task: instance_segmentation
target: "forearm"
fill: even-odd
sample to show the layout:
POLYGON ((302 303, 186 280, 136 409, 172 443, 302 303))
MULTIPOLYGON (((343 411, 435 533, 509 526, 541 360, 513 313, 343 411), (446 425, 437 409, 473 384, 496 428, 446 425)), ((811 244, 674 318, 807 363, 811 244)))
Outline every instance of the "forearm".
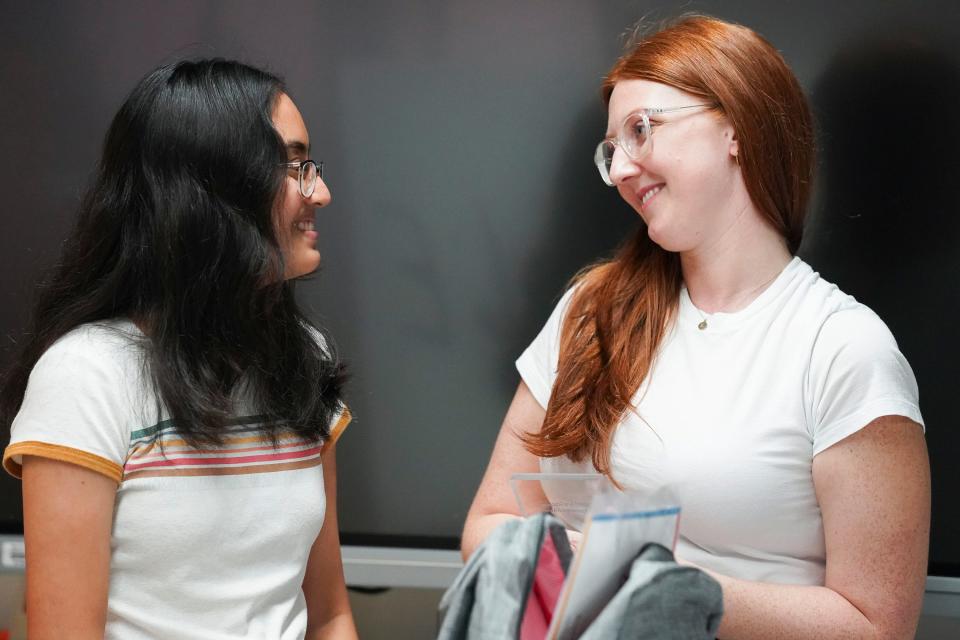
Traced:
POLYGON ((843 638, 876 639, 912 637, 909 632, 882 629, 839 593, 827 587, 772 584, 734 579, 708 572, 721 583, 724 611, 718 635, 722 640, 748 640, 780 637, 801 640, 826 640, 843 638))
POLYGON ((504 513, 492 513, 490 514, 468 516, 464 529, 461 542, 461 555, 466 562, 472 554, 495 529, 505 522, 520 517, 514 514, 504 513))

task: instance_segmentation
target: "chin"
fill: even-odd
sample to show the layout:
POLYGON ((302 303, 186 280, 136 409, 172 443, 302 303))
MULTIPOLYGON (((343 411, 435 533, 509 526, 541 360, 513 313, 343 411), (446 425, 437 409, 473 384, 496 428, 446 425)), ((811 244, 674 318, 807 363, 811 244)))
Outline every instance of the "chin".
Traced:
POLYGON ((650 240, 665 250, 669 251, 672 250, 669 246, 670 244, 668 236, 660 229, 647 223, 647 234, 650 240))
POLYGON ((648 237, 657 245, 662 249, 668 252, 675 253, 679 253, 688 249, 688 247, 674 238, 660 230, 648 226, 647 231, 648 237))
POLYGON ((313 252, 317 255, 288 263, 285 272, 284 280, 288 280, 305 276, 312 274, 319 268, 321 261, 319 252, 313 252))

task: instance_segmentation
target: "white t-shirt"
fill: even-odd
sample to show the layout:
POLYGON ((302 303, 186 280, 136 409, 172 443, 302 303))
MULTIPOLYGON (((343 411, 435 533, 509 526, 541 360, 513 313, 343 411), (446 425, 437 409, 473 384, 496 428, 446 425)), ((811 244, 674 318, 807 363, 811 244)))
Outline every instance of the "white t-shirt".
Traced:
MULTIPOLYGON (((812 461, 815 456, 883 415, 902 415, 922 424, 915 377, 887 327, 871 310, 823 279, 799 258, 794 258, 771 285, 746 308, 734 313, 704 314, 694 307, 685 288, 681 290, 677 320, 665 337, 649 375, 632 400, 637 411, 628 411, 614 434, 611 453, 612 474, 626 489, 647 490, 667 483, 676 490, 682 506, 678 555, 691 562, 729 576, 767 582, 812 585, 823 584, 825 571, 824 532, 812 477, 812 461)), ((539 335, 517 361, 518 371, 538 402, 546 407, 556 376, 561 323, 573 290, 563 297, 539 335)), ((590 456, 578 464, 564 456, 540 460, 544 472, 593 472, 590 456)))
MULTIPOLYGON (((222 448, 192 449, 179 438, 143 375, 139 343, 143 335, 128 320, 82 325, 59 340, 44 353, 32 370, 20 412, 13 422, 11 442, 4 453, 4 468, 19 478, 22 454, 73 462, 118 481, 113 520, 106 639, 174 638, 212 640, 244 638, 302 639, 306 626, 306 609, 302 586, 308 555, 324 520, 325 496, 320 454, 324 445, 284 435, 275 448, 258 433, 257 416, 239 417, 229 428, 222 448)), ((334 441, 350 419, 345 409, 336 421, 329 440, 334 441)))

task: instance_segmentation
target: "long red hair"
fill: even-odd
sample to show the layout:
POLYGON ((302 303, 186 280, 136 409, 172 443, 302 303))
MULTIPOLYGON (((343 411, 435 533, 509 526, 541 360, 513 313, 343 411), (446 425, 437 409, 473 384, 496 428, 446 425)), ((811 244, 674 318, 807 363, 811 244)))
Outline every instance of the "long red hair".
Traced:
MULTIPOLYGON (((799 248, 814 170, 813 124, 810 109, 800 85, 775 47, 749 28, 702 16, 688 16, 641 40, 612 67, 601 88, 606 104, 617 82, 626 79, 642 79, 669 85, 712 104, 732 125, 738 140, 738 159, 749 196, 762 215, 780 232, 792 254, 799 248)), ((540 457, 569 456, 576 462, 591 454, 594 468, 612 478, 610 466, 611 441, 616 428, 650 369, 658 348, 675 315, 682 281, 679 257, 658 247, 642 228, 610 259, 578 273, 570 285, 577 287, 567 311, 560 336, 558 373, 540 432, 522 437, 527 450, 540 457)))

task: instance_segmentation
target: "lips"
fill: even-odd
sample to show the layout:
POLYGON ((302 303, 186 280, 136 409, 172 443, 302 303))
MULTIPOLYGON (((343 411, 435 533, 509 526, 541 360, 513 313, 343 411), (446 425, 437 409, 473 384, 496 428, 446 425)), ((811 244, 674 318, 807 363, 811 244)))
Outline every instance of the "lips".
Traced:
POLYGON ((650 200, 656 196, 665 185, 665 183, 660 183, 658 184, 650 185, 644 188, 637 194, 638 196, 641 208, 644 208, 650 200))

